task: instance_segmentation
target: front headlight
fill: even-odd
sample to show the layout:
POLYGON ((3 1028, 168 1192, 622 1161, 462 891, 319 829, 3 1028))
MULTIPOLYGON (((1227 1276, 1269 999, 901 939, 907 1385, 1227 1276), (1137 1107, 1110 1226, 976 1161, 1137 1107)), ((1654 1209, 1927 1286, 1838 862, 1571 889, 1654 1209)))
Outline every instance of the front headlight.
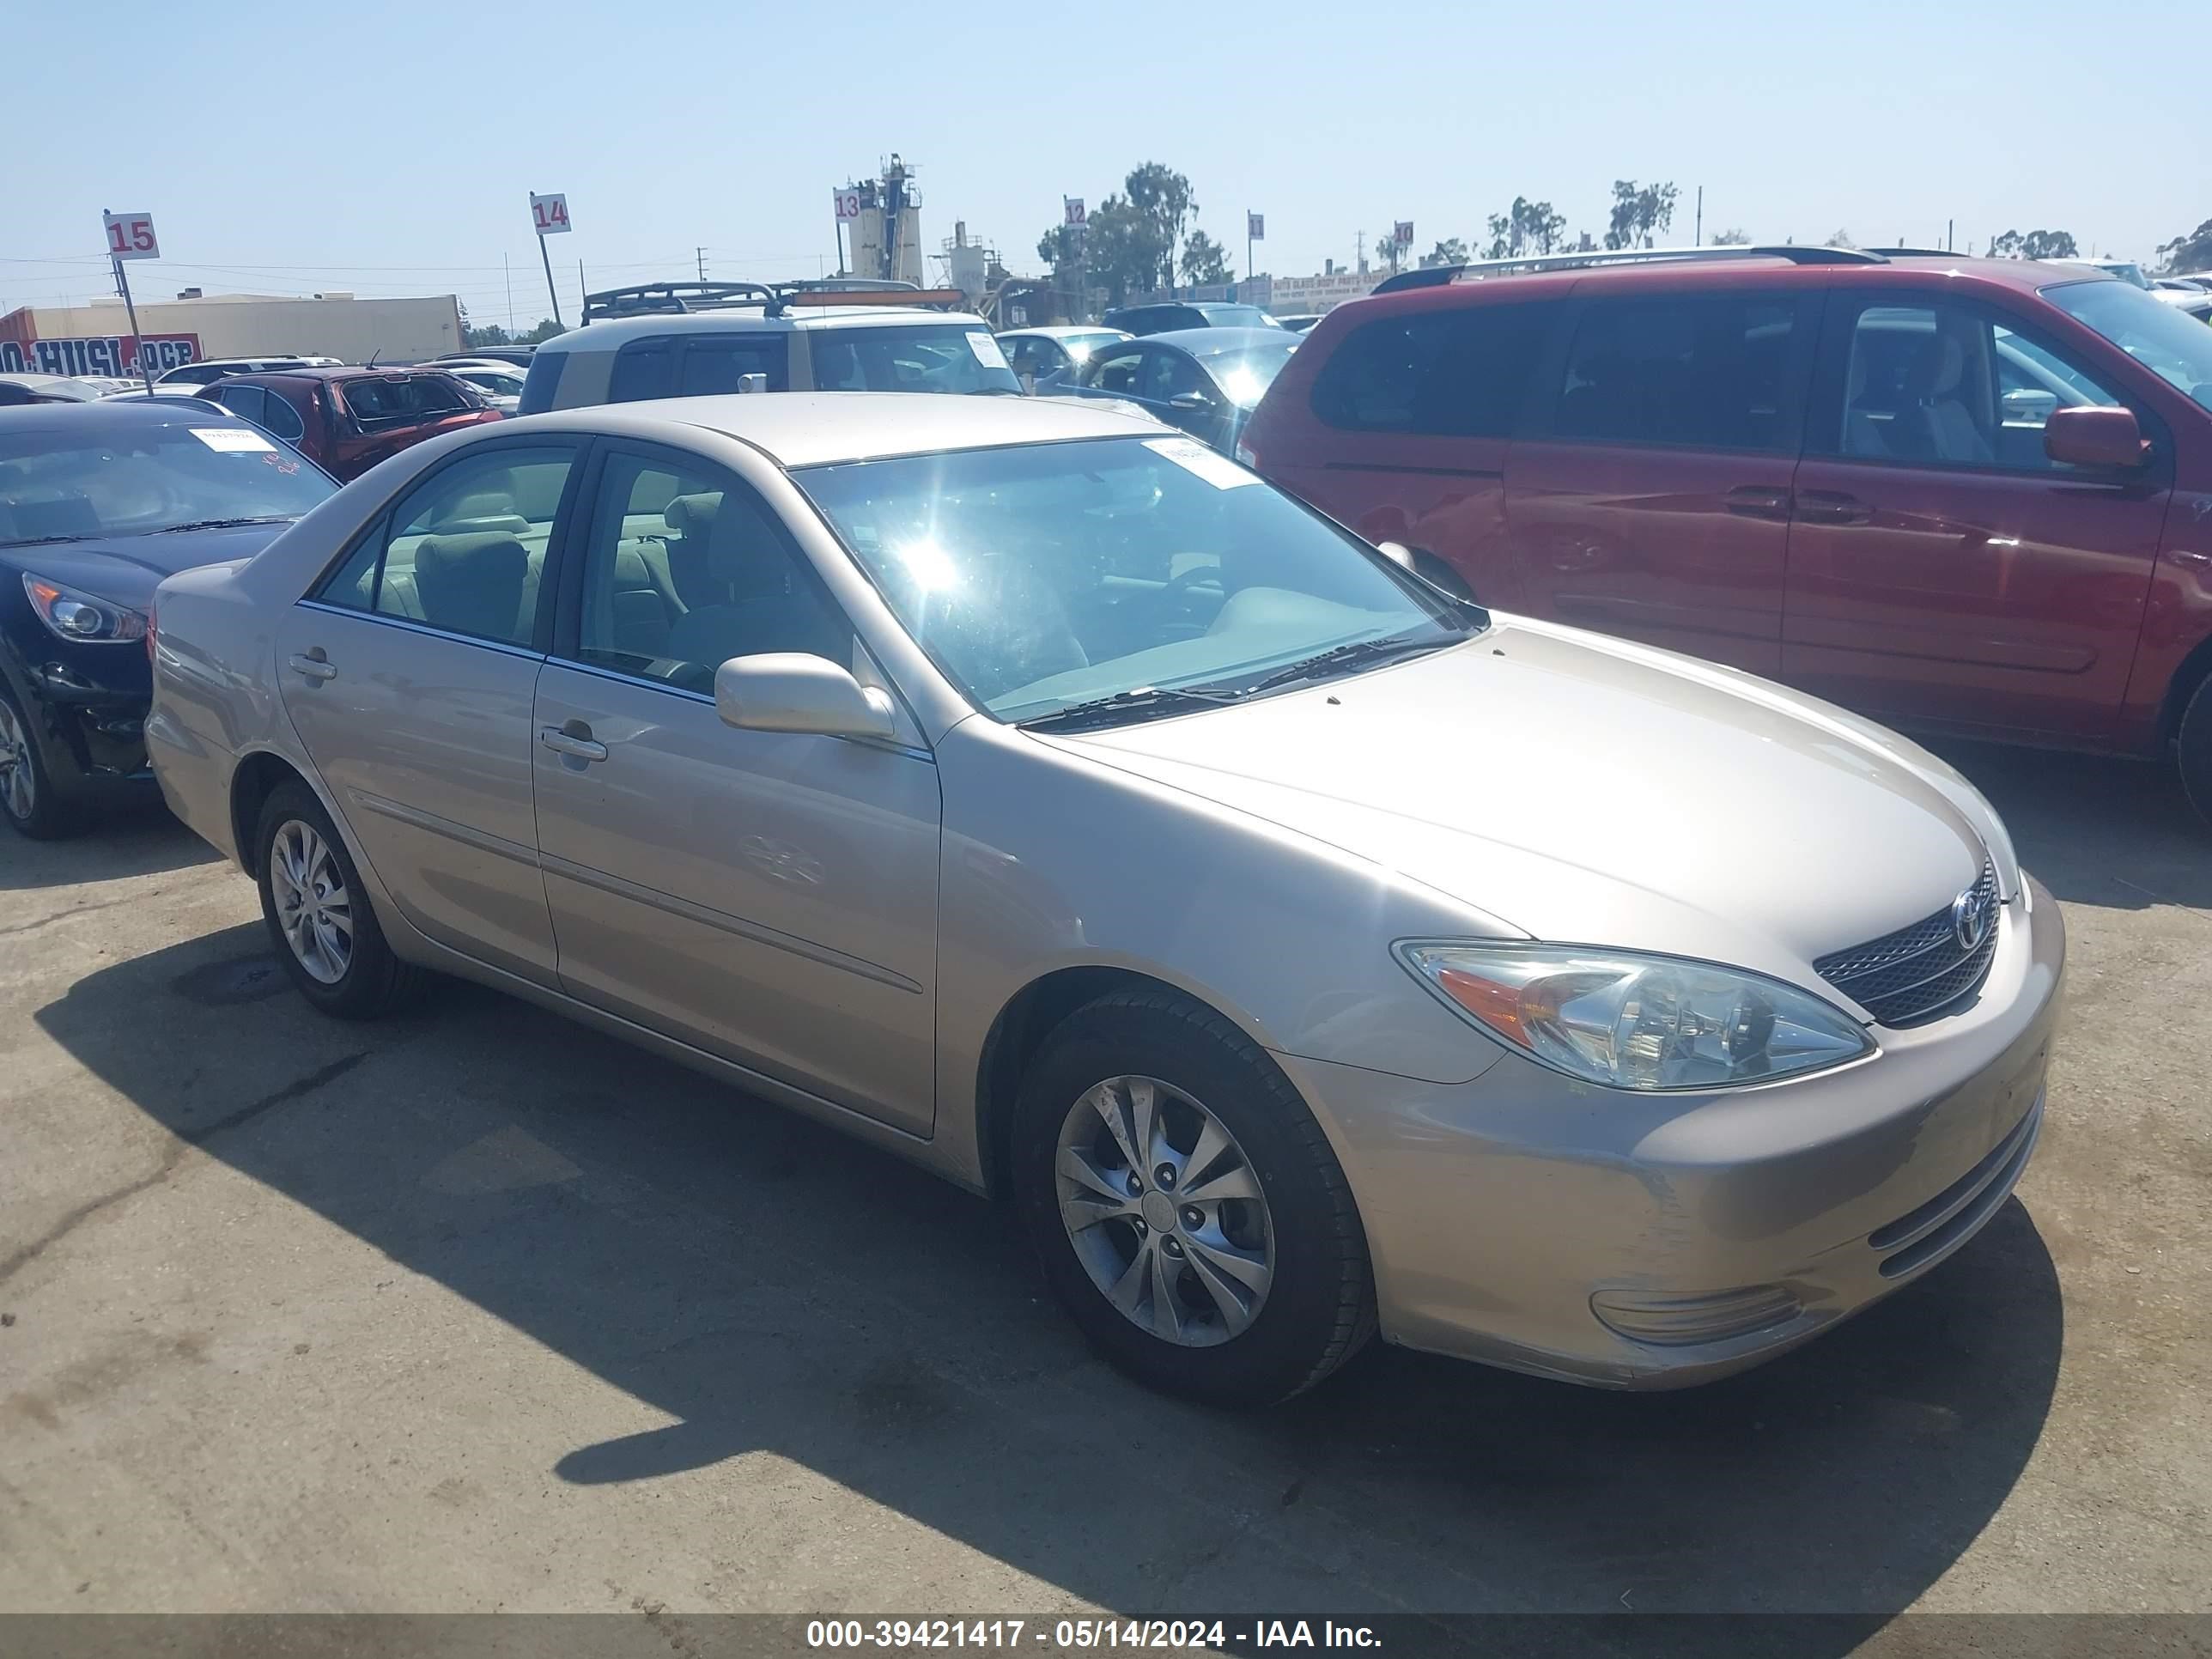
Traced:
POLYGON ((146 617, 136 611, 70 588, 39 575, 26 573, 21 579, 33 609, 50 631, 64 640, 84 642, 114 642, 142 640, 146 633, 146 617))
POLYGON ((1448 1006, 1532 1058, 1578 1079, 1604 1086, 1643 1091, 1709 1089, 1757 1084, 1838 1066, 1875 1051, 1867 1031, 1841 1010, 1788 984, 1736 968, 1587 947, 1410 941, 1398 946, 1401 959, 1448 1006))

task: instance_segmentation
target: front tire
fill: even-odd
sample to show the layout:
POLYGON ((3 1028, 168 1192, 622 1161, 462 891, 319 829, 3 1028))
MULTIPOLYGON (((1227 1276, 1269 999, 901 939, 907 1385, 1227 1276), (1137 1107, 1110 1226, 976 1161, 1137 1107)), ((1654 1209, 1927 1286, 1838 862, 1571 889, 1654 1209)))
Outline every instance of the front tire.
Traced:
POLYGON ((355 1019, 375 1018, 411 1001, 422 983, 422 970, 399 960, 388 946, 349 854, 319 801, 306 784, 295 781, 272 789, 260 814, 254 842, 264 918, 276 953, 298 988, 313 1006, 335 1017, 355 1019))
POLYGON ((79 803, 58 792, 40 752, 29 720, 10 691, 0 686, 0 813, 15 830, 32 840, 58 840, 78 833, 85 825, 85 815, 79 803))
POLYGON ((1047 1040, 1023 1080, 1014 1130, 1013 1182, 1024 1220, 1049 1283, 1097 1352, 1127 1373, 1161 1390, 1219 1405, 1262 1406, 1310 1389, 1358 1350, 1374 1330, 1374 1293, 1366 1244, 1347 1182, 1316 1121, 1279 1067, 1239 1030, 1212 1011, 1171 992, 1129 991, 1104 996, 1072 1014, 1047 1040))
POLYGON ((2179 776, 2186 797, 2208 827, 2212 827, 2212 676, 2209 676, 2196 689, 2185 708, 2179 727, 2176 756, 2179 776))

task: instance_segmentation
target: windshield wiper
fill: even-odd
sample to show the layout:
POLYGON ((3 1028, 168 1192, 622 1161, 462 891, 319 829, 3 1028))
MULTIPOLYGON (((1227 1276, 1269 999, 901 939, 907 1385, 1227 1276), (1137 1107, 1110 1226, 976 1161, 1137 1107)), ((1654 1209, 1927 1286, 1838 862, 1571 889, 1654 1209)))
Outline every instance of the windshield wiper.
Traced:
POLYGON ((1043 730, 1109 722, 1122 715, 1167 710, 1217 707, 1237 701, 1244 694, 1235 690, 1147 687, 1130 690, 1075 704, 1017 723, 1022 729, 1043 730))
POLYGON ((80 542, 96 539, 93 535, 82 533, 64 533, 11 539, 0 544, 9 547, 25 547, 80 542))
POLYGON ((1316 678, 1339 670, 1366 665, 1386 659, 1441 648, 1455 640, 1411 640, 1395 636, 1349 642, 1327 650, 1285 667, 1246 688, 1247 693, 1256 693, 1316 678))
POLYGON ((293 521, 290 515, 265 515, 262 516, 218 518, 192 521, 166 526, 149 533, 156 534, 293 521))

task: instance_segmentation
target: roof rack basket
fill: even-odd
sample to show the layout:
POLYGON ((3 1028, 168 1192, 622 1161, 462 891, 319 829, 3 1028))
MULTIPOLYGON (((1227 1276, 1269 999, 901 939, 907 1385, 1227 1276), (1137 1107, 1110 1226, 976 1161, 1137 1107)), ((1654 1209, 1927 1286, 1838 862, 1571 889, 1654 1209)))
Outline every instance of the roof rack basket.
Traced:
POLYGON ((586 294, 582 320, 586 323, 616 318, 758 307, 766 317, 781 317, 792 307, 885 306, 910 305, 943 309, 966 305, 968 297, 958 289, 921 289, 910 283, 860 277, 842 276, 775 285, 749 283, 670 282, 641 284, 586 294))
POLYGON ((1885 264, 1885 256, 1870 251, 1826 246, 1722 245, 1668 249, 1592 250, 1422 267, 1387 277, 1370 292, 1378 295, 1437 286, 1492 276, 1650 263, 1668 264, 1770 257, 1806 265, 1885 264))

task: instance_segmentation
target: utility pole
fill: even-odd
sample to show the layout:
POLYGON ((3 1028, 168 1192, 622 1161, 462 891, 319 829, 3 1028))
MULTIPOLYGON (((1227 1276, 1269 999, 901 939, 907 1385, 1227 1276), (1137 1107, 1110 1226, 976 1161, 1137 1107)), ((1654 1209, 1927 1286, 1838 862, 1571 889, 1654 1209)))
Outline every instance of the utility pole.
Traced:
POLYGON ((586 306, 588 291, 586 281, 584 262, 579 258, 579 276, 580 293, 579 302, 580 321, 586 306))
POLYGON ((1364 274, 1366 270, 1364 229, 1356 231, 1355 242, 1355 274, 1364 274))
POLYGON ((1947 252, 1954 251, 1955 247, 1954 235, 1955 228, 1955 218, 1947 220, 1947 228, 1945 246, 1947 252))
POLYGON ((1702 246, 1702 228, 1703 187, 1701 184, 1697 187, 1693 237, 1693 246, 1702 246))
POLYGON ((706 281, 704 256, 706 250, 703 246, 696 246, 698 280, 702 283, 706 281))
POLYGON ((153 395, 153 380, 150 371, 149 356, 142 337, 132 297, 120 258, 112 258, 112 266, 118 291, 125 301, 132 334, 132 348, 148 395, 153 395))
POLYGON ((507 253, 502 252, 502 270, 507 297, 507 326, 509 339, 514 338, 516 329, 512 287, 511 272, 507 253))

